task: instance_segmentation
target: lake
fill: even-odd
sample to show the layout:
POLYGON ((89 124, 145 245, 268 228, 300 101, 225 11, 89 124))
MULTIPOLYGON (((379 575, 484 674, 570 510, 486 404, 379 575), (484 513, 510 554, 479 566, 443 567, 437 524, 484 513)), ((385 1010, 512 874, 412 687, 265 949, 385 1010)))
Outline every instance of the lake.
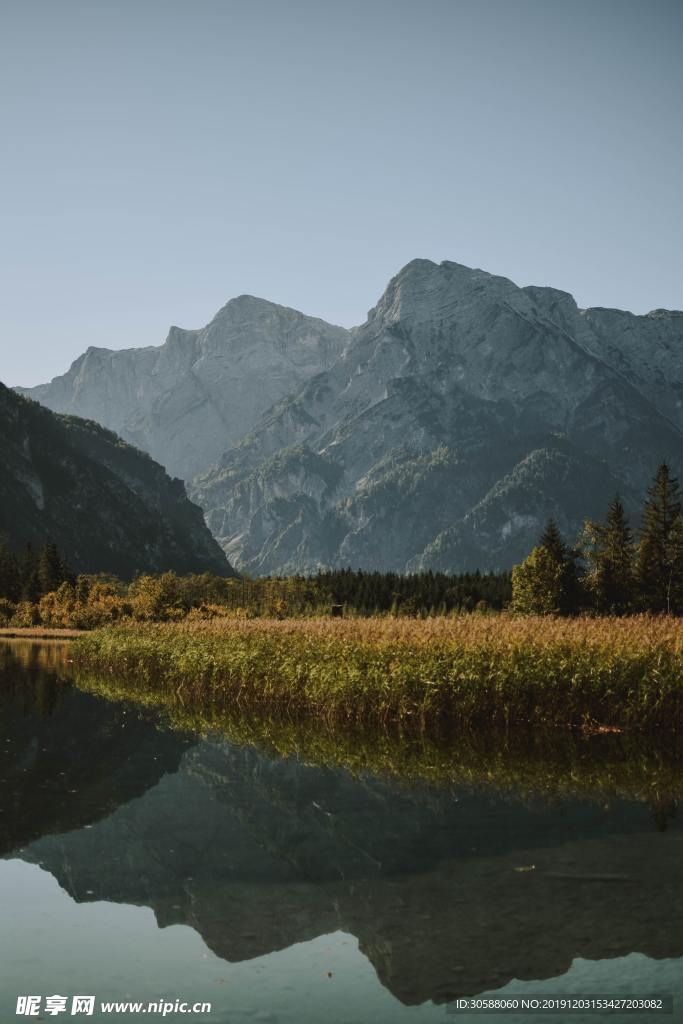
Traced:
MULTIPOLYGON (((154 1020, 154 1013, 101 1014, 101 1001, 211 1003, 211 1013, 169 1014, 165 1020, 353 1024, 481 1019, 446 1007, 463 995, 673 994, 675 1010, 683 1010, 683 826, 678 809, 677 771, 657 753, 630 761, 625 788, 608 738, 581 748, 564 772, 536 767, 537 787, 510 771, 502 781, 479 760, 477 772, 455 778, 352 769, 301 750, 283 757, 267 747, 236 742, 219 729, 202 733, 178 724, 161 710, 90 692, 71 677, 68 645, 0 643, 0 1020, 14 1020, 18 996, 40 995, 43 1020, 46 996, 67 996, 66 1019, 74 995, 96 996, 95 1019, 154 1020)), ((529 1014, 533 1021, 596 1020, 584 1014, 529 1014)), ((651 1012, 612 1019, 657 1020, 663 1015, 651 1012)), ((522 1016, 486 1016, 484 1020, 524 1020, 522 1016)))

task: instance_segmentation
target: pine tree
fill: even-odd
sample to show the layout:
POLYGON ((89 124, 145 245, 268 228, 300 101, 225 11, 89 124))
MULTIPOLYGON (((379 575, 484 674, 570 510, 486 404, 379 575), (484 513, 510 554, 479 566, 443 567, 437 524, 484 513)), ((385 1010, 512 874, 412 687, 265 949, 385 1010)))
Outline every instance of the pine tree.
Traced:
POLYGON ((624 614, 632 607, 634 599, 634 546, 632 533, 618 494, 611 504, 604 524, 588 520, 583 531, 586 542, 586 557, 590 566, 586 581, 598 611, 611 614, 624 614))
POLYGON ((545 549, 558 563, 562 564, 566 559, 568 549, 553 518, 549 518, 544 531, 539 541, 539 546, 545 549))
POLYGON ((91 581, 89 577, 85 575, 79 575, 76 580, 75 585, 75 598, 78 603, 83 604, 87 604, 91 586, 91 581))
POLYGON ((572 614, 579 610, 581 603, 581 590, 579 580, 579 554, 575 549, 568 546, 562 537, 554 519, 550 518, 547 523, 545 530, 540 540, 539 545, 559 567, 559 589, 556 600, 557 610, 560 614, 572 614))
POLYGON ((0 542, 0 597, 14 603, 19 602, 21 595, 21 584, 19 563, 16 557, 5 542, 0 542))
POLYGON ((680 585, 679 570, 671 566, 670 535, 674 524, 682 512, 678 481, 671 476, 667 464, 662 463, 648 492, 649 496, 644 508, 637 562, 637 579, 641 604, 648 610, 658 613, 671 611, 671 596, 680 585))
POLYGON ((37 603, 41 595, 41 589, 36 554, 31 544, 27 542, 21 560, 20 568, 21 600, 33 603, 37 603))
POLYGON ((61 558, 56 545, 53 541, 48 541, 42 548, 39 556, 37 570, 42 594, 56 591, 59 587, 68 577, 68 572, 61 558))

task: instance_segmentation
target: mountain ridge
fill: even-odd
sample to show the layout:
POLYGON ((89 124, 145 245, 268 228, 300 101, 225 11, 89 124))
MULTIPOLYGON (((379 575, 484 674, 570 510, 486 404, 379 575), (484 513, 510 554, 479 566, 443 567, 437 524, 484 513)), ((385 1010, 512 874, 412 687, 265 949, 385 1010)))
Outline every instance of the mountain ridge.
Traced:
POLYGON ((188 479, 212 461, 275 401, 294 388, 298 382, 329 363, 347 339, 348 331, 287 307, 245 294, 227 301, 204 328, 186 330, 172 325, 163 345, 116 349, 91 346, 72 363, 68 371, 42 386, 14 389, 19 393, 40 402, 55 411, 96 419, 131 443, 149 452, 173 474, 188 479), (201 447, 193 440, 201 435, 201 447))
MULTIPOLYGON (((353 330, 349 344, 333 367, 304 383, 298 391, 270 410, 238 445, 228 450, 215 468, 194 479, 189 492, 207 511, 207 521, 229 555, 249 572, 310 571, 322 565, 352 564, 371 569, 433 568, 429 541, 420 552, 410 546, 428 514, 433 518, 434 539, 457 523, 530 453, 540 448, 554 451, 563 436, 575 446, 574 467, 595 478, 591 460, 607 463, 605 479, 630 496, 642 491, 660 458, 678 462, 683 442, 681 409, 656 364, 636 374, 634 353, 607 348, 603 317, 597 317, 602 332, 587 338, 578 306, 567 293, 530 286, 521 290, 508 279, 454 264, 415 260, 393 278, 364 325, 353 330), (409 500, 410 484, 378 508, 366 484, 375 466, 393 454, 404 465, 406 443, 417 460, 445 445, 460 468, 451 478, 450 491, 469 492, 469 507, 455 507, 449 524, 437 509, 444 483, 431 494, 431 512, 409 500), (326 461, 339 480, 335 495, 319 503, 320 480, 296 488, 280 476, 261 480, 261 493, 245 507, 241 492, 280 453, 300 447, 326 461), (330 546, 311 539, 322 534, 344 538, 330 546), (270 539, 257 543, 265 529, 270 539)), ((525 512, 513 544, 506 518, 499 523, 498 539, 482 554, 486 561, 475 567, 465 555, 439 569, 508 568, 524 549, 529 550, 549 513, 562 520, 560 494, 528 495, 533 510, 525 512)), ((601 515, 609 498, 603 487, 587 503, 584 515, 601 515)), ((668 328, 679 318, 629 316, 629 323, 668 328)), ((683 385, 683 360, 670 345, 663 355, 683 385)), ((574 535, 581 525, 577 514, 565 526, 574 535)))
MULTIPOLYGON (((193 463, 203 463, 188 488, 226 554, 241 570, 256 574, 312 571, 346 564, 367 569, 506 569, 533 545, 546 517, 555 516, 573 540, 583 515, 600 516, 614 488, 623 492, 632 515, 658 463, 667 458, 675 470, 683 464, 683 314, 676 310, 640 314, 600 307, 581 309, 567 291, 533 285, 519 287, 508 278, 450 261, 415 259, 395 274, 363 324, 347 331, 246 295, 228 302, 213 319, 226 316, 230 358, 254 351, 265 331, 268 343, 257 350, 269 367, 252 360, 242 369, 246 399, 258 390, 263 401, 241 417, 239 437, 219 425, 207 442, 195 420, 193 463), (295 386, 280 376, 277 399, 266 404, 262 379, 276 379, 277 354, 285 342, 289 330, 298 354, 309 344, 318 357, 301 362, 295 386), (287 316, 263 327, 254 314, 285 310, 287 316), (574 494, 584 493, 587 505, 580 514, 574 494)), ((213 333, 205 327, 202 352, 227 351, 222 321, 213 333)), ((166 402, 167 420, 174 420, 174 403, 192 375, 181 369, 166 402)), ((165 345, 184 353, 199 334, 172 329, 165 345)), ((141 422, 151 415, 144 394, 135 401, 141 422)), ((238 396, 231 392, 221 408, 239 406, 238 396)), ((178 422, 193 427, 181 407, 178 422)))

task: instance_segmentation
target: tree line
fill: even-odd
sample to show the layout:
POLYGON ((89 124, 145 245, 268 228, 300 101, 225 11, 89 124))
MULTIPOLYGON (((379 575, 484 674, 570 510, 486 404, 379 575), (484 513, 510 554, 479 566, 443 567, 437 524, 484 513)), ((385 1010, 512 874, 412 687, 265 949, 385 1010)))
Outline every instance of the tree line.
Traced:
POLYGON ((666 463, 661 463, 644 502, 640 531, 636 537, 628 521, 623 504, 617 494, 610 505, 604 522, 586 520, 581 538, 575 546, 566 544, 552 518, 548 523, 539 543, 521 565, 512 570, 512 610, 528 613, 569 615, 589 611, 605 615, 624 615, 637 612, 683 615, 683 508, 678 481, 672 476, 666 463))
POLYGON ((453 575, 430 571, 408 575, 394 573, 368 572, 342 569, 319 573, 311 580, 329 602, 350 608, 362 614, 385 613, 403 614, 447 614, 454 611, 466 611, 490 609, 500 610, 508 604, 511 596, 511 576, 509 572, 495 573, 476 572, 453 575))
POLYGON ((408 575, 340 569, 282 578, 234 579, 207 574, 179 576, 172 572, 140 576, 129 583, 104 575, 75 575, 50 539, 39 550, 28 545, 17 555, 6 542, 0 542, 0 624, 81 626, 87 628, 122 619, 170 619, 232 615, 294 616, 328 614, 334 609, 342 614, 387 614, 413 616, 509 609, 523 613, 571 615, 588 612, 604 615, 624 615, 637 612, 683 615, 683 503, 679 485, 664 462, 659 468, 645 500, 638 536, 634 534, 618 494, 612 501, 604 522, 587 519, 580 539, 573 547, 565 541, 553 520, 549 521, 535 549, 512 572, 449 574, 431 571, 408 575))
POLYGON ((140 575, 129 583, 105 574, 74 575, 54 543, 49 541, 37 552, 30 545, 18 556, 4 543, 0 543, 0 625, 90 628, 120 620, 133 619, 144 621, 229 616, 270 616, 281 617, 337 614, 420 616, 503 609, 511 597, 511 573, 469 573, 453 576, 432 571, 406 576, 395 573, 366 572, 347 569, 320 571, 316 575, 247 579, 226 578, 206 573, 180 576, 172 572, 140 575))

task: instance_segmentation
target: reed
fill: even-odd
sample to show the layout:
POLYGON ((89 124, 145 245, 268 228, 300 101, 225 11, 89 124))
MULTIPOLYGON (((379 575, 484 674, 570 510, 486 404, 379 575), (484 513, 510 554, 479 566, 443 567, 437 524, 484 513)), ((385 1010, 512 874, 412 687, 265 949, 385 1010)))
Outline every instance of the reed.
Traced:
POLYGON ((519 729, 502 734, 495 730, 433 730, 417 733, 397 723, 380 728, 356 723, 327 723, 308 717, 295 717, 254 707, 211 707, 185 706, 178 697, 160 692, 133 692, 113 674, 103 675, 78 670, 72 678, 78 688, 109 701, 121 701, 158 712, 161 727, 230 743, 239 747, 250 746, 273 758, 294 759, 305 764, 344 770, 357 778, 378 777, 409 788, 419 785, 441 789, 445 786, 460 793, 495 793, 498 798, 537 807, 539 800, 551 802, 577 800, 603 806, 624 800, 648 805, 658 828, 664 829, 683 799, 683 747, 679 737, 606 732, 587 734, 571 730, 519 729))
POLYGON ((683 622, 665 617, 638 616, 625 619, 522 617, 504 614, 495 616, 464 615, 457 618, 336 620, 217 620, 113 627, 94 632, 74 642, 72 655, 78 667, 114 673, 132 691, 171 694, 187 707, 258 706, 333 722, 399 723, 417 729, 448 723, 470 726, 567 726, 587 729, 678 730, 683 722, 683 622))

